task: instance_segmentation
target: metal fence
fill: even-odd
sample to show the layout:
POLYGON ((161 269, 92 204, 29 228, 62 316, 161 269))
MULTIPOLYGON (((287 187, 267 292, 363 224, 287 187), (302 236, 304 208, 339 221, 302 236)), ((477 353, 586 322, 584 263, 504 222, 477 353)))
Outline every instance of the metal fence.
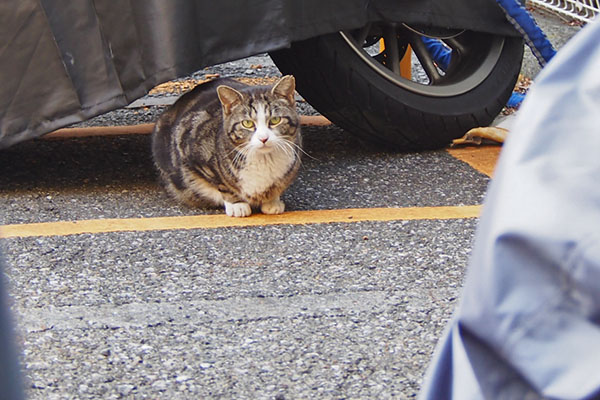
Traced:
POLYGON ((548 9, 561 14, 586 22, 591 21, 596 15, 600 14, 600 0, 528 0, 528 3, 541 8, 548 9))

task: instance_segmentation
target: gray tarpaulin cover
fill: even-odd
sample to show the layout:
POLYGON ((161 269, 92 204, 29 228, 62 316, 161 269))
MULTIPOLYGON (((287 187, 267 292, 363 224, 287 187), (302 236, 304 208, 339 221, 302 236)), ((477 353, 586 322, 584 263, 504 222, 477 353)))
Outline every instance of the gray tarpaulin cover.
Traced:
POLYGON ((505 146, 485 203, 478 230, 460 305, 439 346, 421 394, 422 400, 535 399, 600 399, 600 47, 600 20, 583 30, 557 54, 541 73, 528 94, 505 146))
POLYGON ((41 135, 50 131, 126 105, 145 94, 156 84, 188 74, 207 66, 285 47, 291 42, 339 30, 360 27, 367 22, 387 19, 421 25, 471 29, 477 31, 509 35, 516 34, 494 0, 303 0, 221 1, 177 0, 15 0, 0 2, 0 148, 41 135))

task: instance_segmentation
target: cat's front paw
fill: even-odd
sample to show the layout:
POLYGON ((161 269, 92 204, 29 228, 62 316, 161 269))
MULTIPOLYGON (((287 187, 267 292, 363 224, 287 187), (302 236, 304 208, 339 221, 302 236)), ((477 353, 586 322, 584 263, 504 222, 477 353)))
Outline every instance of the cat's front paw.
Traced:
POLYGON ((278 198, 271 201, 267 202, 261 204, 261 209, 262 213, 267 214, 280 214, 284 212, 285 208, 285 204, 278 198))
POLYGON ((228 216, 235 217, 246 217, 252 215, 252 210, 249 204, 244 202, 240 202, 234 203, 225 202, 225 211, 228 216))

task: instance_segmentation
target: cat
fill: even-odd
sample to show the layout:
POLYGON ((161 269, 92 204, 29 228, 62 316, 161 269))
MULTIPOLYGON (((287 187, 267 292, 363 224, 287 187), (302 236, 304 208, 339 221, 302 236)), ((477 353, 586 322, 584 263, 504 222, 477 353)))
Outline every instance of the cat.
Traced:
POLYGON ((180 202, 193 207, 217 207, 224 206, 226 214, 233 217, 250 216, 254 207, 266 214, 281 214, 286 207, 279 197, 297 176, 301 162, 302 144, 299 117, 295 107, 295 78, 289 75, 281 78, 272 86, 249 86, 232 79, 220 78, 199 85, 184 95, 169 109, 159 117, 152 135, 152 154, 163 186, 170 195, 180 202))

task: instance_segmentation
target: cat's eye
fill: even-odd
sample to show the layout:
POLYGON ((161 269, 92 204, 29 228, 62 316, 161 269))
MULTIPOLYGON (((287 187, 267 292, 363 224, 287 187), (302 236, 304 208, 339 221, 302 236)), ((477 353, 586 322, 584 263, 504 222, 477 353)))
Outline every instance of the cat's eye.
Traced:
POLYGON ((278 125, 281 121, 281 117, 277 116, 274 116, 270 118, 269 123, 272 126, 278 125))
POLYGON ((255 127, 254 121, 250 120, 243 120, 241 123, 243 127, 247 129, 251 129, 255 127))

